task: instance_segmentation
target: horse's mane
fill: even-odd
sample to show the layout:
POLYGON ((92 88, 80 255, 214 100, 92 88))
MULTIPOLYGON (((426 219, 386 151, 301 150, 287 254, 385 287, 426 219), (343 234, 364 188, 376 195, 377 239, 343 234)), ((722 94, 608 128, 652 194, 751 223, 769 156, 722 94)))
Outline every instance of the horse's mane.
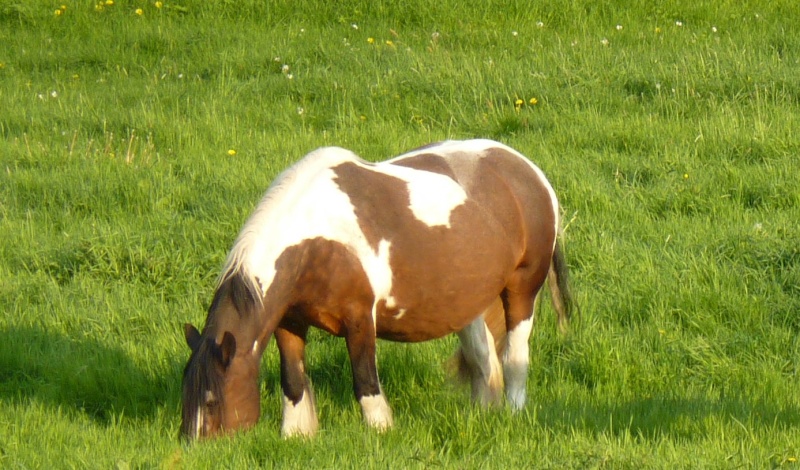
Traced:
POLYGON ((279 210, 303 195, 309 186, 322 173, 341 163, 350 162, 366 163, 351 151, 337 147, 323 147, 312 152, 282 172, 272 183, 246 222, 233 245, 217 281, 218 289, 228 280, 237 275, 240 276, 252 296, 261 302, 261 289, 268 287, 259 285, 259 281, 248 268, 247 259, 256 245, 269 237, 265 230, 276 230, 279 226, 276 222, 275 216, 285 211, 279 210))

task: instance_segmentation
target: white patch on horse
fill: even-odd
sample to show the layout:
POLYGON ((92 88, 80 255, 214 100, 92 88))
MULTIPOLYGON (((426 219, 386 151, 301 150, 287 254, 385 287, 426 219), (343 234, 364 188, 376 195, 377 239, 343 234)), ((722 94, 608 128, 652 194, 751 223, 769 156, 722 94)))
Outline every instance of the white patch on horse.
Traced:
POLYGON ((283 416, 281 432, 284 438, 299 436, 309 437, 316 433, 319 426, 313 394, 308 387, 304 392, 299 402, 295 404, 287 397, 283 395, 283 416))
POLYGON ((376 395, 362 397, 359 401, 362 408, 363 416, 366 424, 380 431, 387 430, 393 426, 393 419, 391 409, 382 392, 376 395))
MULTIPOLYGON (((486 139, 474 139, 462 141, 451 140, 412 151, 389 160, 385 162, 390 164, 397 161, 413 157, 422 154, 432 154, 439 155, 453 162, 458 162, 458 154, 473 156, 482 154, 491 149, 497 149, 502 150, 522 160, 531 167, 538 177, 540 181, 545 187, 549 194, 555 217, 555 225, 556 233, 558 233, 560 225, 559 219, 560 215, 559 208, 559 204, 555 192, 541 169, 537 166, 529 159, 518 151, 501 143, 486 139)), ((474 160, 470 160, 471 164, 475 164, 474 160)))
POLYGON ((400 320, 407 312, 407 310, 403 308, 400 308, 394 316, 393 316, 395 320, 400 320))
POLYGON ((526 386, 528 373, 529 359, 529 339, 533 323, 532 317, 521 322, 512 330, 508 332, 507 339, 507 347, 503 359, 504 372, 506 384, 506 396, 510 406, 514 410, 519 410, 523 408, 527 399, 526 386))
POLYGON ((396 306, 396 300, 390 295, 392 288, 392 272, 390 264, 390 255, 391 243, 387 240, 382 239, 378 244, 377 251, 373 252, 367 247, 363 247, 357 253, 363 268, 369 280, 375 298, 372 311, 373 324, 376 324, 377 318, 377 307, 380 300, 384 300, 387 307, 391 304, 396 306))
POLYGON ((424 223, 430 227, 443 226, 450 228, 450 217, 454 209, 464 204, 467 199, 467 195, 463 188, 450 178, 441 174, 388 164, 390 161, 376 164, 374 170, 394 177, 406 182, 409 195, 409 207, 415 218, 424 223))
POLYGON ((255 340, 253 346, 252 351, 251 351, 254 355, 258 353, 259 340, 255 340))

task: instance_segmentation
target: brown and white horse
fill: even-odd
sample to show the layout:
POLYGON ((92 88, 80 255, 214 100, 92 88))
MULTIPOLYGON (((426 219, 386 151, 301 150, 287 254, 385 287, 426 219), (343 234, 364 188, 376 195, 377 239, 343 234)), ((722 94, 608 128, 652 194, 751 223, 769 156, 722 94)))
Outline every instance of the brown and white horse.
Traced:
POLYGON ((472 380, 474 398, 487 404, 501 399, 504 386, 509 405, 515 410, 525 405, 529 334, 532 326, 535 299, 548 274, 561 327, 568 319, 570 299, 566 281, 566 266, 558 244, 559 206, 553 189, 540 170, 516 150, 489 140, 449 141, 424 147, 385 162, 367 163, 348 150, 330 147, 314 151, 279 175, 242 229, 226 261, 202 333, 187 323, 184 334, 192 353, 183 375, 182 435, 189 438, 207 437, 252 426, 259 418, 259 362, 273 333, 279 350, 283 396, 282 435, 314 435, 318 425, 312 389, 305 371, 304 349, 310 325, 345 339, 352 366, 354 390, 367 424, 380 430, 393 426, 392 413, 380 386, 376 363, 376 338, 407 342, 431 340, 456 332, 462 343, 456 358, 460 370, 472 380))

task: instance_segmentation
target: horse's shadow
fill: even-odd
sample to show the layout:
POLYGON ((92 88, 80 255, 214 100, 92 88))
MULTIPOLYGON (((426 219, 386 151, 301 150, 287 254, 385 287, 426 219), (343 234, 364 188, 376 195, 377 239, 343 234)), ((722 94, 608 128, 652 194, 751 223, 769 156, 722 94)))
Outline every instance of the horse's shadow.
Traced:
POLYGON ((153 417, 159 408, 178 409, 180 374, 181 365, 177 361, 169 361, 164 372, 165 364, 152 364, 152 368, 136 363, 120 348, 109 346, 91 338, 70 337, 62 333, 40 329, 16 327, 0 331, 0 397, 5 401, 24 404, 33 401, 57 408, 72 409, 82 412, 96 421, 106 423, 120 415, 135 418, 153 417))
MULTIPOLYGON (((185 357, 178 357, 155 364, 136 363, 124 350, 87 337, 79 338, 48 330, 16 327, 0 330, 0 399, 8 403, 26 404, 32 401, 56 408, 74 409, 101 423, 108 423, 117 417, 153 419, 160 409, 174 410, 176 420, 179 415, 181 372, 185 357)), ((569 431, 579 429, 594 434, 629 434, 652 439, 666 436, 689 439, 699 436, 697 423, 720 421, 732 427, 755 432, 777 426, 800 428, 800 408, 742 396, 731 396, 717 400, 705 397, 680 397, 656 394, 652 396, 612 403, 571 403, 558 397, 542 400, 534 396, 529 397, 528 411, 537 408, 535 421, 544 428, 569 431)), ((390 398, 399 408, 420 420, 434 422, 442 417, 426 416, 432 410, 412 404, 421 389, 444 385, 441 364, 413 346, 400 346, 382 357, 386 372, 381 379, 390 398)), ((309 372, 318 395, 325 395, 337 409, 355 406, 349 360, 342 340, 330 338, 315 357, 309 372)), ((267 388, 266 400, 280 393, 276 351, 273 347, 262 369, 262 382, 267 388)), ((464 397, 458 402, 468 404, 467 391, 463 389, 464 397)))

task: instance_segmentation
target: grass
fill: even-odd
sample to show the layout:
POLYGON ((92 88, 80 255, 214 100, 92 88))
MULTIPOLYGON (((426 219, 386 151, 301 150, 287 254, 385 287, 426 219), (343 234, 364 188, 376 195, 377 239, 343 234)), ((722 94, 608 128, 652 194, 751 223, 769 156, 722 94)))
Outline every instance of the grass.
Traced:
POLYGON ((797 166, 800 93, 800 16, 793 2, 633 2, 623 8, 612 2, 393 2, 167 1, 65 2, 0 0, 0 341, 0 466, 7 468, 74 467, 161 468, 232 467, 663 468, 798 467, 800 444, 800 197, 797 166), (281 441, 277 353, 270 347, 263 363, 263 421, 251 432, 208 443, 184 446, 178 440, 181 371, 188 354, 179 326, 184 322, 202 323, 218 270, 239 228, 270 181, 285 167, 319 145, 341 145, 375 161, 434 140, 490 136, 516 147, 540 165, 552 181, 565 210, 567 253, 581 313, 567 339, 557 337, 550 308, 544 307, 532 339, 528 407, 517 415, 471 407, 465 392, 449 385, 440 365, 456 345, 452 337, 421 345, 379 343, 382 383, 396 412, 397 429, 380 436, 364 427, 352 393, 344 342, 314 332, 309 357, 323 429, 316 439, 281 441))

